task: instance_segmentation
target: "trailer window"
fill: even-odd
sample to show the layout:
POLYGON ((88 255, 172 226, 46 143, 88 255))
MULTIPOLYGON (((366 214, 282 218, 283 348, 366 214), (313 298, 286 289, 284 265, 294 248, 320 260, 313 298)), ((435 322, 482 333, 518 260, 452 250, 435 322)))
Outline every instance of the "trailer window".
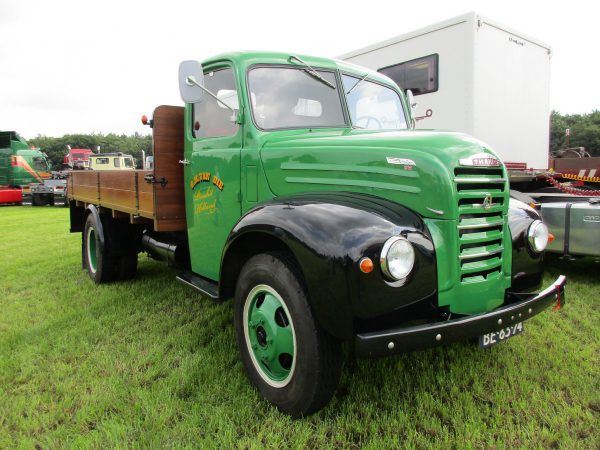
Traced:
POLYGON ((431 55, 397 64, 389 67, 378 69, 379 72, 389 77, 394 81, 405 91, 409 89, 416 95, 420 95, 437 91, 438 89, 438 54, 431 55))
MULTIPOLYGON (((202 101, 193 105, 193 130, 194 137, 199 138, 233 136, 238 131, 238 126, 232 119, 232 111, 221 103, 206 94, 202 101)), ((222 101, 233 109, 239 109, 239 104, 234 75, 230 67, 206 73, 204 79, 205 87, 212 92, 222 101)))

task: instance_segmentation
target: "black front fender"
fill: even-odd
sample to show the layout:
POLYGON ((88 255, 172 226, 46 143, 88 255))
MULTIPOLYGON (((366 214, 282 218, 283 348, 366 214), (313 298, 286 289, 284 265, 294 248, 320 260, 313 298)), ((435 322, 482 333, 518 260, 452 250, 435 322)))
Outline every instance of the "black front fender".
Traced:
POLYGON ((511 291, 529 293, 540 289, 542 283, 543 273, 543 253, 534 253, 528 243, 527 234, 530 226, 536 220, 541 220, 540 214, 526 203, 511 197, 508 218, 509 226, 512 238, 512 278, 511 291))
POLYGON ((275 199, 250 210, 237 224, 230 235, 224 251, 221 274, 227 267, 227 261, 233 261, 242 241, 246 247, 268 235, 268 242, 277 242, 292 253, 302 273, 313 309, 321 325, 331 334, 340 338, 350 338, 354 336, 356 320, 377 318, 432 296, 436 291, 436 276, 435 257, 431 238, 421 218, 413 212, 397 204, 377 197, 361 194, 337 193, 309 194, 275 199), (392 283, 385 279, 379 266, 379 255, 386 240, 395 235, 403 235, 414 245, 416 259, 413 271, 406 279, 392 283), (358 264, 363 257, 370 257, 376 265, 374 271, 367 274, 360 272, 358 264))

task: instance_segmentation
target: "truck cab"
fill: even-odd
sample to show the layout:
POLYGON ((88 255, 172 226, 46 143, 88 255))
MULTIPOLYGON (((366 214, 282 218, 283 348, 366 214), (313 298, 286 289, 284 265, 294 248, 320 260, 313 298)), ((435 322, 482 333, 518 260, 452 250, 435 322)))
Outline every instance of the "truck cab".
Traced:
POLYGON ((328 403, 337 385, 341 367, 341 342, 349 342, 360 356, 383 356, 478 337, 485 347, 523 331, 522 322, 557 302, 564 302, 564 276, 541 291, 543 253, 548 240, 547 230, 534 208, 510 197, 505 167, 491 148, 477 139, 461 133, 415 130, 408 99, 393 81, 379 73, 341 61, 286 53, 242 52, 217 56, 201 63, 189 60, 180 65, 179 81, 184 107, 158 107, 150 123, 153 127, 155 164, 153 171, 136 171, 128 181, 113 179, 114 187, 100 174, 72 174, 70 181, 71 231, 82 231, 82 264, 96 283, 132 276, 138 250, 182 268, 178 280, 214 299, 234 299, 234 321, 239 351, 249 378, 265 397, 284 412, 298 418, 316 411, 328 403), (129 199, 122 195, 126 185, 132 190, 129 199))
POLYGON ((83 148, 72 148, 68 145, 68 152, 65 156, 63 162, 63 168, 69 170, 82 170, 89 169, 90 161, 89 163, 89 158, 93 153, 91 149, 83 148))
POLYGON ((93 154, 89 155, 89 169, 94 170, 135 170, 135 164, 132 156, 119 152, 115 153, 93 154))

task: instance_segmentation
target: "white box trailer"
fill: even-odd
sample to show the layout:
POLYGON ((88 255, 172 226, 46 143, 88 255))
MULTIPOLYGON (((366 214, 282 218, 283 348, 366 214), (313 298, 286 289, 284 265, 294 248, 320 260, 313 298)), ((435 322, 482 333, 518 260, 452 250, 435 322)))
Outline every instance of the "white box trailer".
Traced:
POLYGON ((549 87, 551 50, 548 45, 472 12, 339 56, 338 58, 376 70, 390 77, 403 89, 412 89, 417 104, 413 113, 418 119, 417 128, 461 131, 481 139, 494 149, 509 167, 519 167, 510 163, 525 163, 528 168, 548 169, 549 129, 549 87))

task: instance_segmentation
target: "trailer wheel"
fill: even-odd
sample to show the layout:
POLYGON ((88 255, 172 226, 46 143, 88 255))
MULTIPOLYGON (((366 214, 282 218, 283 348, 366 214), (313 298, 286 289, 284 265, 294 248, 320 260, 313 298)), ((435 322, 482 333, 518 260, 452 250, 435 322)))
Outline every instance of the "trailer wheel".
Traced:
POLYGON ((247 375, 263 396, 283 412, 295 418, 312 414, 326 405, 330 400, 338 384, 341 366, 341 344, 323 330, 313 316, 302 279, 293 262, 284 253, 257 255, 249 259, 242 269, 236 286, 234 319, 238 346, 247 375))
POLYGON ((35 193, 33 194, 32 195, 32 205, 35 206, 44 206, 48 204, 48 203, 47 199, 40 195, 35 193))
POLYGON ((110 241, 104 233, 104 227, 99 225, 93 215, 89 214, 87 217, 82 238, 82 246, 84 265, 91 279, 98 284, 113 281, 116 276, 116 267, 115 262, 110 253, 110 241))

